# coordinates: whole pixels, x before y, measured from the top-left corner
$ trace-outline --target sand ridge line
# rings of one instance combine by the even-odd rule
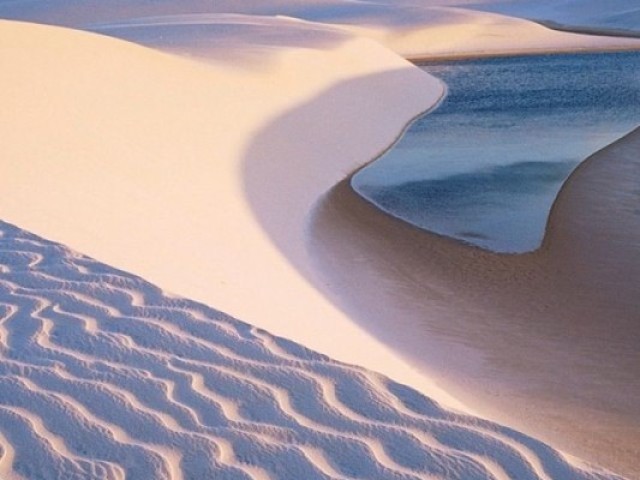
[[[136,372],[147,370],[149,376],[157,375],[177,379],[176,372],[168,372],[167,360],[174,351],[193,361],[206,361],[206,356],[211,356],[211,349],[205,343],[191,342],[175,334],[178,331],[168,332],[164,329],[136,317],[139,316],[135,313],[126,319],[132,302],[140,303],[141,300],[137,295],[120,295],[111,288],[101,288],[98,284],[94,288],[87,288],[87,285],[70,284],[64,283],[56,287],[62,290],[79,289],[87,296],[101,296],[100,303],[113,303],[116,310],[109,310],[118,316],[118,312],[123,314],[123,318],[110,318],[108,314],[105,318],[103,309],[88,306],[81,302],[78,306],[72,295],[65,294],[55,296],[55,302],[73,306],[58,311],[67,311],[75,308],[85,312],[89,310],[97,319],[96,322],[105,332],[100,332],[100,335],[87,336],[83,329],[88,324],[81,319],[71,319],[72,316],[66,316],[55,311],[55,308],[35,308],[37,316],[45,316],[55,323],[62,334],[54,337],[56,328],[51,327],[45,333],[49,333],[52,341],[50,344],[61,343],[65,348],[79,349],[84,355],[94,355],[102,358],[99,361],[103,362],[103,367],[110,369],[108,362],[116,360],[120,363],[119,368],[126,368],[126,364],[135,365]],[[263,289],[264,284],[269,286],[287,285],[287,287],[298,288],[301,284],[296,271],[292,276],[290,265],[283,266],[284,263],[280,252],[275,252],[259,228],[256,229],[253,218],[249,218],[247,206],[240,200],[242,198],[240,190],[229,185],[238,185],[237,164],[231,165],[233,175],[228,177],[227,166],[217,171],[223,179],[212,192],[218,193],[218,188],[221,191],[220,198],[225,200],[225,208],[232,207],[230,217],[241,223],[246,223],[238,230],[241,234],[224,239],[240,246],[240,251],[243,253],[244,266],[228,261],[209,263],[210,273],[220,270],[220,277],[226,280],[234,277],[234,268],[241,273],[240,290],[229,294],[224,284],[218,285],[216,282],[210,282],[214,293],[220,293],[243,312],[247,302],[247,294],[250,293],[253,300],[255,294],[257,307],[250,308],[252,315],[249,318],[256,321],[264,315],[270,320],[275,318],[293,318],[295,320],[311,321],[313,323],[314,318],[305,318],[314,309],[307,305],[323,305],[322,302],[305,304],[306,300],[313,300],[316,296],[305,296],[301,303],[306,306],[302,309],[292,308],[292,299],[299,297],[295,294],[290,294],[287,288],[283,299],[281,294],[279,309],[272,310],[268,314],[261,309],[265,298],[262,297],[270,297],[266,305],[272,305],[272,294],[277,294],[277,287],[267,291],[267,296]],[[287,468],[294,469],[300,478],[322,477],[322,470],[316,468],[300,448],[290,446],[292,439],[305,445],[313,440],[326,451],[326,458],[330,458],[336,469],[351,473],[354,468],[359,469],[356,474],[369,478],[396,476],[399,478],[407,477],[402,472],[394,472],[379,463],[367,448],[363,448],[361,444],[331,437],[331,443],[323,432],[304,431],[303,433],[294,428],[290,432],[284,446],[275,449],[271,444],[268,445],[257,437],[251,437],[243,432],[239,432],[230,427],[226,419],[216,415],[214,408],[212,412],[205,412],[203,399],[198,399],[201,403],[196,405],[199,407],[199,414],[204,417],[205,414],[212,425],[217,425],[217,432],[224,431],[228,435],[235,452],[242,452],[234,457],[252,465],[260,465],[277,471],[277,466],[273,466],[273,462],[280,462],[280,465],[287,465]],[[429,450],[428,445],[422,446],[411,438],[411,435],[402,435],[394,430],[393,432],[383,432],[382,438],[379,441],[384,443],[385,454],[393,458],[394,461],[403,465],[403,468],[410,468],[416,471],[417,476],[438,475],[485,476],[487,468],[473,458],[476,458],[478,453],[473,447],[475,441],[495,447],[496,442],[483,435],[475,435],[467,429],[460,429],[458,423],[461,417],[449,417],[449,425],[444,425],[439,417],[435,423],[428,417],[419,423],[419,428],[425,429],[431,424],[431,429],[438,434],[439,439],[447,443],[452,450],[456,450],[452,455],[442,455],[441,453]],[[396,81],[399,78],[403,81],[393,85],[428,86],[431,90],[420,98],[420,101],[411,100],[411,109],[404,103],[395,110],[390,125],[408,117],[408,113],[418,110],[433,100],[438,89],[425,76],[403,64],[395,57],[386,54],[383,49],[374,48],[371,43],[355,42],[339,50],[326,55],[325,54],[305,52],[304,55],[300,51],[293,55],[299,63],[296,64],[299,69],[309,68],[313,72],[312,63],[319,57],[331,66],[330,70],[335,71],[338,67],[343,68],[347,65],[359,65],[353,69],[349,68],[345,74],[336,75],[329,80],[325,80],[323,75],[321,78],[324,80],[317,82],[314,87],[304,91],[300,98],[309,98],[333,83],[337,83],[354,77],[366,77],[372,73],[379,73],[384,70],[397,70]],[[131,214],[129,219],[136,228],[126,228],[126,224],[117,223],[116,231],[124,226],[123,231],[126,234],[121,238],[126,238],[127,248],[130,250],[132,243],[130,241],[135,236],[147,231],[140,223],[142,218],[153,217],[155,211],[157,223],[161,226],[161,235],[151,234],[151,242],[141,242],[151,247],[168,241],[173,247],[172,253],[190,252],[185,256],[187,261],[194,245],[191,243],[193,236],[199,237],[192,229],[194,225],[185,220],[184,211],[190,211],[195,205],[185,201],[175,211],[178,215],[173,215],[169,207],[166,211],[162,207],[159,212],[150,208],[160,201],[154,195],[149,210],[141,207],[139,211],[130,210],[128,207],[137,204],[135,202],[125,202],[127,208],[117,211],[117,222],[119,222],[123,215]],[[281,422],[280,428],[290,428],[282,409],[258,388],[247,385],[246,379],[243,381],[228,376],[217,376],[223,380],[216,387],[221,390],[231,392],[231,398],[236,399],[243,417],[252,419],[257,424]],[[351,410],[358,411],[375,419],[376,421],[397,421],[398,417],[394,414],[393,409],[382,409],[379,404],[371,400],[370,386],[351,375],[352,371],[340,373],[340,367],[331,366],[330,368],[325,368],[329,373],[339,379],[340,388],[335,389]],[[25,330],[22,332],[16,328],[15,322],[11,322],[13,329],[12,340],[16,345],[19,344],[38,362],[40,357],[45,357],[41,363],[46,365],[53,357],[54,361],[64,361],[77,372],[82,372],[83,375],[91,377],[92,373],[87,367],[76,362],[70,355],[64,356],[50,349],[43,349],[38,342],[33,342],[33,329],[31,329],[31,336],[27,335],[20,339],[20,334],[27,332],[36,323],[29,320],[29,302],[23,303],[26,320]],[[495,461],[510,474],[535,478],[535,473],[526,461],[523,461],[518,454],[509,453],[511,451],[506,446],[495,450]],[[241,156],[233,157],[238,154],[238,146],[231,142],[225,145],[222,137],[227,137],[227,132],[235,133],[228,125],[219,125],[217,122],[220,120],[215,115],[203,123],[209,128],[209,122],[225,133],[214,141],[205,142],[206,152],[217,151],[220,144],[229,148],[220,152],[220,157],[229,160],[230,157],[237,160]],[[98,397],[118,407],[124,407],[124,414],[128,414],[126,420],[131,420],[131,424],[144,425],[149,431],[160,432],[171,436],[169,432],[163,431],[149,415],[140,415],[135,418],[127,411],[126,402],[118,402],[104,392],[99,392],[102,395]],[[250,347],[256,342],[250,337],[250,329],[246,325],[237,327],[239,332],[244,331],[246,335],[243,338],[246,341],[237,346],[237,351],[253,359],[256,356],[264,359],[265,353],[257,344],[255,349]],[[166,157],[165,149],[161,145],[159,150],[150,150],[157,153],[151,153],[143,147],[145,160],[149,154],[153,157],[158,156],[159,164],[166,168],[175,164],[172,162],[176,157],[186,161],[191,159],[192,151],[174,156]],[[293,216],[294,224],[303,217],[306,221],[309,203],[317,200],[317,191],[324,187],[316,185],[313,188],[302,187],[310,192],[300,203],[302,205],[296,213],[298,217]],[[202,131],[201,125],[192,125],[194,130],[183,124],[188,120],[189,114],[183,118],[176,115],[180,128],[178,130],[188,136],[177,143],[190,146],[196,144],[203,147],[198,138],[192,138],[187,134],[195,130]],[[207,469],[203,464],[210,457],[207,452],[183,452],[184,455],[192,455],[191,459],[180,463],[181,468]],[[132,169],[134,175],[129,176],[136,179],[137,182],[146,182],[150,180],[151,187],[157,186],[153,181],[157,180],[160,186],[167,187],[165,179],[161,174],[162,169],[147,172],[149,175],[140,175],[136,168]],[[63,224],[73,218],[73,231],[77,233],[77,223],[83,223],[71,212],[74,202],[70,202],[68,209],[64,209],[63,215],[56,220],[45,214],[47,224],[56,224],[57,229],[58,221]],[[199,231],[206,234],[203,236],[205,245],[218,245],[219,240],[222,246],[226,242],[221,240],[228,231],[235,231],[235,228],[221,229],[221,231],[212,234],[208,223],[204,231]],[[363,152],[346,142],[340,144],[340,158],[349,158],[353,161],[363,158]],[[146,123],[147,118],[142,123],[154,134],[148,137],[152,144],[145,144],[148,148],[160,143],[164,136],[157,133],[161,131],[154,117],[150,125]],[[104,151],[105,144],[98,142],[99,145],[90,145],[88,151],[95,153],[87,155],[86,144],[75,153],[82,153],[81,158],[99,158],[105,160],[100,153]],[[207,182],[198,181],[189,183],[189,190],[192,186],[200,196],[196,195],[196,199],[210,199],[211,191]],[[106,119],[137,118],[136,111],[127,111],[130,115],[121,115],[122,112],[117,108],[115,114],[110,108],[115,105],[118,106],[124,105],[117,102],[108,104],[109,110]],[[328,415],[323,417],[331,427],[342,427],[357,428],[358,426],[348,419],[341,419],[338,423],[335,418]],[[376,137],[379,139],[378,145],[371,146],[375,150],[379,149],[379,144],[385,144],[392,127],[385,125]],[[190,232],[187,237],[187,249],[175,249],[176,240],[181,232]],[[144,85],[143,92],[153,91],[154,94],[161,93],[157,98],[161,98],[164,105],[173,95],[165,95],[166,91],[159,89],[160,91],[150,88],[151,85]],[[96,47],[96,51],[108,50],[110,42],[99,43],[96,38],[86,39],[87,44]],[[130,132],[120,130],[118,122],[113,125],[108,122],[108,126],[100,131],[112,133],[124,134],[125,139]],[[125,158],[127,161],[124,163],[127,167],[133,165],[128,157],[129,152],[116,151],[114,157],[107,156],[106,161],[112,161],[119,158]],[[133,135],[136,142],[116,142],[117,145],[127,145],[131,147],[139,147],[140,135],[146,133],[136,130]],[[232,469],[224,465],[215,465],[215,467],[225,471],[228,475],[242,475],[242,468]],[[317,315],[315,319],[331,319],[334,311],[321,309],[313,314]],[[93,125],[93,122],[86,122],[83,118],[83,107],[87,105],[74,103],[74,106],[79,106],[80,122],[77,123],[78,127]],[[63,105],[65,113],[68,99],[66,90],[59,98],[53,95],[46,98],[58,101]],[[177,219],[177,225],[172,225],[174,227],[171,235],[166,235],[166,218]],[[162,252],[160,255],[149,255],[146,260],[158,267],[157,258],[166,258],[167,252]],[[90,181],[91,190],[98,190],[109,183],[102,177],[93,185]],[[47,158],[47,162],[51,162],[51,158],[40,151],[30,152],[35,156],[32,158],[37,166],[37,159]],[[36,373],[45,375],[46,382],[60,382],[53,373],[47,377],[47,371],[40,369]],[[354,113],[361,113],[358,108],[347,111],[347,116],[342,120],[348,123],[355,119]],[[85,91],[81,88],[72,90],[81,94],[86,94],[87,98],[95,99],[95,90]],[[73,180],[83,176],[74,168],[64,169]],[[179,192],[172,191],[167,194],[167,198],[172,200],[164,206],[171,207],[172,201],[179,199]],[[135,384],[131,387],[140,400],[139,393],[149,387],[146,385]],[[301,347],[291,349],[303,358],[313,356]],[[271,116],[265,115],[265,117],[258,115],[260,121],[255,121],[255,118],[249,124],[255,129],[256,125],[262,125],[266,117],[271,120]],[[200,252],[213,250],[215,252],[222,252],[221,255],[233,258],[225,248],[201,250]],[[327,171],[332,170],[329,176],[323,174],[323,181],[334,178],[335,174],[334,166],[329,165]],[[143,50],[137,50],[140,59],[146,59],[155,65],[151,55],[143,54]],[[23,203],[19,200],[19,196],[8,195],[12,202],[17,203],[18,208],[23,208]],[[213,82],[207,85],[206,91],[215,90],[210,85],[216,85],[213,75],[207,76],[207,81]],[[269,379],[286,385],[288,379],[285,377],[269,377]],[[278,151],[273,149],[268,151],[262,150],[257,158],[263,159],[266,152],[276,156]],[[198,172],[196,180],[199,180],[201,177],[197,162],[184,167],[191,168]],[[196,400],[196,396],[187,388],[183,392],[190,401]],[[150,311],[141,316],[157,315],[164,321],[165,316],[162,317],[159,310]],[[292,241],[293,250],[300,250],[300,238],[294,238],[295,242]],[[174,106],[176,109],[181,111],[184,104],[191,105],[189,97],[180,102],[179,108]],[[96,214],[99,209],[90,209],[91,216],[87,225],[99,215]],[[199,276],[189,269],[188,283]],[[223,355],[214,356],[209,359],[226,363]],[[98,395],[97,393],[86,389],[82,391],[82,396]],[[121,43],[116,49],[115,42],[111,45],[115,54],[119,48],[129,51]],[[156,82],[166,78],[164,75],[149,75]],[[273,98],[267,94],[258,99],[253,99],[260,102],[267,101]],[[118,186],[126,190],[127,185],[122,184],[123,178],[116,178]],[[294,322],[289,322],[282,331],[292,331]],[[221,223],[213,221],[213,224],[227,225],[228,220],[226,213]],[[102,280],[103,285],[114,281],[113,277],[105,277]],[[579,476],[569,464],[562,468]],[[34,289],[36,293],[50,296],[51,292]],[[375,92],[388,92],[380,87],[380,82],[377,82]],[[92,103],[88,116],[93,118],[95,105]],[[136,82],[134,90],[127,93],[139,94],[139,86]],[[109,234],[105,236],[108,240],[108,249],[111,249],[111,242],[113,239]],[[77,390],[81,390],[82,384],[74,381],[73,386]],[[225,74],[230,73],[218,69],[224,80],[229,80]],[[352,89],[348,92],[351,98],[358,92],[358,89]],[[184,70],[176,67],[175,71],[170,69],[173,76]],[[100,239],[92,238],[89,244],[98,245]],[[383,68],[372,68],[371,65],[375,59],[376,65],[383,64]],[[8,158],[12,158],[16,152],[11,149],[16,146],[12,144]],[[21,155],[24,153],[24,145],[19,145],[17,149]],[[108,231],[109,214],[106,223],[99,224]],[[170,311],[165,314],[169,317],[180,314]],[[246,284],[247,278],[253,281],[253,288]],[[267,258],[274,261],[271,265],[269,262],[263,263],[262,260]],[[174,278],[174,272],[164,272],[170,274],[165,278]],[[63,276],[71,273],[58,271],[57,274]],[[260,272],[268,272],[261,274],[268,276],[266,283],[261,275]],[[200,331],[205,338],[212,333]],[[76,186],[86,185],[87,182],[79,181]],[[269,115],[277,110],[274,105],[267,105],[273,108]],[[155,108],[159,108],[159,104],[153,101],[151,103]],[[278,355],[273,355],[273,361],[278,363]],[[563,463],[553,458],[550,459],[553,466],[555,462]],[[197,475],[192,469],[186,475]],[[91,134],[81,138],[97,138]],[[252,267],[256,276],[248,274]],[[169,115],[162,118],[168,120],[175,116]],[[109,203],[109,210],[115,208],[113,203]],[[53,135],[54,144],[60,137]],[[245,366],[248,372],[252,368],[250,364]],[[113,372],[101,372],[106,377]],[[271,281],[278,276],[273,273],[283,275],[277,278],[278,281]],[[207,138],[211,137],[210,131],[205,132]],[[138,78],[135,74],[127,77],[130,80],[133,77]],[[145,303],[153,300],[146,296]],[[218,318],[218,313],[212,313],[211,316]],[[275,102],[280,110],[284,106]],[[288,132],[287,140],[291,139],[291,132]],[[365,58],[362,64],[355,61]],[[207,211],[208,214],[213,214],[215,220],[215,212]],[[315,118],[312,116],[307,118],[307,122]],[[162,295],[156,299],[162,303]],[[492,427],[489,424],[485,424],[490,431]],[[215,369],[210,373],[212,376],[216,374]],[[319,165],[318,162],[309,162],[310,164]],[[144,172],[144,165],[138,167]],[[203,86],[198,83],[196,90]],[[324,362],[332,363],[325,357]],[[389,371],[397,371],[389,366]],[[210,163],[210,158],[206,158],[207,164]],[[346,336],[352,340],[357,337]],[[141,435],[143,439],[148,438],[144,434]],[[159,57],[153,57],[160,63]],[[186,66],[182,64],[180,66],[187,70]],[[221,100],[217,97],[212,99],[217,101]],[[379,108],[371,109],[375,113]],[[64,190],[67,193],[72,193],[71,190]],[[80,270],[76,268],[71,271],[76,272]],[[407,372],[399,368],[398,372]],[[402,422],[408,421],[402,416]],[[66,78],[73,84],[73,79]],[[255,257],[261,258],[257,263]],[[107,270],[106,267],[101,267],[101,270]],[[340,102],[333,104],[335,106],[341,104]],[[311,59],[306,63],[302,60]],[[154,191],[154,188],[150,188],[149,192]],[[24,360],[29,356],[20,357]],[[259,180],[264,183],[264,177]],[[28,182],[24,182],[25,185],[32,184]],[[277,458],[270,463],[271,458]],[[95,201],[97,197],[90,197]],[[250,224],[250,228],[243,228]],[[86,262],[83,266],[85,269],[87,266]],[[256,272],[255,265],[259,265]],[[36,280],[41,283],[42,278]],[[239,83],[242,79],[236,78]],[[51,164],[58,165],[56,161]],[[166,74],[167,70],[161,69]],[[258,247],[254,252],[253,247]],[[299,382],[304,386],[304,381]],[[118,423],[123,423],[121,418]],[[465,456],[466,451],[470,456]],[[366,58],[371,64],[367,64]],[[323,117],[327,110],[323,111]],[[22,185],[23,182],[15,182]],[[196,218],[202,218],[195,214]],[[114,262],[122,266],[122,263]],[[138,267],[132,269],[138,271]],[[308,289],[302,291],[308,293]],[[211,302],[218,306],[217,302]],[[208,282],[210,277],[206,276]],[[108,192],[113,191],[107,188]],[[138,259],[138,252],[135,253]],[[326,74],[326,72],[316,72]],[[43,145],[48,143],[43,141]],[[248,244],[251,248],[246,248]],[[345,329],[349,327],[345,324]],[[411,452],[410,456],[406,452]],[[238,238],[242,241],[237,242]],[[336,449],[337,444],[340,448]],[[20,171],[17,176],[20,177]],[[198,296],[202,298],[201,293]],[[17,353],[12,351],[11,354]]]
[[[49,456],[55,458],[58,471],[73,470],[78,470],[82,472],[82,478],[93,479],[108,477],[120,480],[124,480],[125,472],[119,466],[109,462],[90,460],[74,454],[68,450],[62,439],[52,434],[45,426],[40,418],[27,409],[3,406],[0,409],[0,423],[11,422],[19,424],[21,426],[11,428],[11,434],[13,438],[21,431],[25,434],[31,436],[32,442],[31,447],[38,451],[41,456],[45,457]],[[6,459],[12,463],[8,467],[9,478],[20,478],[15,472],[12,465],[15,460],[15,451]],[[73,468],[64,467],[65,462],[71,462]]]

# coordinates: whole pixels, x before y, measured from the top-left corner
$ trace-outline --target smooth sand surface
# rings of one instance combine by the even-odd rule
[[[330,282],[339,285],[336,296],[358,319],[421,367],[429,370],[450,390],[491,417],[539,435],[568,452],[587,458],[634,478],[640,475],[638,460],[640,440],[640,388],[637,347],[640,340],[640,316],[638,308],[640,261],[638,198],[640,130],[591,157],[569,178],[553,208],[543,248],[527,255],[497,255],[413,228],[382,212],[358,196],[345,180],[329,193],[315,215],[313,230],[318,259]]]

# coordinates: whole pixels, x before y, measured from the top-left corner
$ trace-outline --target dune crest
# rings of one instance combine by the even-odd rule
[[[334,307],[291,263],[290,257],[311,269],[306,244],[308,215],[318,198],[347,172],[388,146],[407,121],[434,103],[443,91],[439,82],[371,40],[350,37],[331,50],[281,48],[270,66],[255,73],[227,64],[203,65],[109,37],[61,28],[0,21],[0,56],[4,107],[0,113],[0,130],[6,133],[0,153],[8,161],[3,164],[1,211],[4,219],[155,282],[167,290],[206,303],[232,315],[345,361],[370,368],[435,394],[437,387]],[[277,225],[285,243],[276,246],[258,219],[246,191],[243,167],[249,161],[264,175],[256,179],[266,192],[275,188],[274,202],[287,204]],[[291,130],[280,130],[258,149],[251,149],[255,136],[286,114],[301,108],[301,116]],[[322,102],[315,109],[303,107],[325,91],[347,84],[339,103]],[[304,182],[282,168],[284,160],[297,162],[305,175]],[[308,149],[316,125],[322,125],[322,141]],[[386,117],[376,124],[376,138],[371,138],[371,122],[361,122],[363,111],[368,119]],[[461,408],[461,404],[441,391],[439,399]],[[346,142],[344,135],[345,124],[352,129]]]
[[[310,230],[317,202],[343,177],[387,148],[411,119],[432,107],[443,95],[444,86],[368,36],[402,49],[426,41],[420,25],[397,27],[361,23],[337,29],[282,18],[259,19],[216,17],[212,21],[225,27],[244,24],[260,42],[265,29],[287,26],[275,43],[258,46],[270,59],[250,71],[243,62],[193,62],[102,35],[23,23],[0,21],[0,87],[3,172],[1,218],[160,284],[164,290],[3,223],[4,260],[0,264],[2,368],[0,396],[1,468],[11,477],[31,477],[61,471],[68,478],[279,478],[424,478],[430,475],[465,478],[617,478],[605,473],[573,466],[556,450],[511,429],[442,408],[466,408],[361,326],[327,293],[341,287],[320,276]],[[505,37],[522,32],[523,46],[560,47],[567,37],[518,20],[501,29],[500,16],[447,12],[431,39],[455,33],[446,53],[461,53],[496,29],[502,32],[484,53],[504,51]],[[65,8],[82,18],[73,27],[90,28],[88,20],[112,22],[107,29],[118,30],[118,20],[131,20],[132,11],[121,10],[122,19],[110,17],[111,4],[86,2],[80,9],[45,1],[54,17],[39,17],[37,4],[26,10],[42,21],[66,22]],[[250,327],[169,292],[196,299],[255,325]],[[467,19],[478,24],[471,37],[464,36]],[[462,19],[451,31],[444,24],[455,17]],[[146,12],[151,3],[139,3],[132,10]],[[293,340],[288,341],[266,334],[260,327]],[[306,349],[301,344],[330,355],[335,361]],[[379,371],[409,388],[363,368]],[[175,16],[199,12],[164,11]],[[161,18],[152,28],[164,28]]]

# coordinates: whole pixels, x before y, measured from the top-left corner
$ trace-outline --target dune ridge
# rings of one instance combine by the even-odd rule
[[[343,361],[371,368],[424,392],[449,407],[470,410],[441,389],[424,373],[397,356],[383,341],[353,323],[350,309],[327,293],[342,287],[319,276],[313,234],[314,208],[325,193],[348,173],[385,150],[409,119],[432,107],[442,95],[443,86],[375,41],[359,37],[358,26],[341,30],[314,25],[318,35],[306,36],[302,22],[272,18],[248,26],[287,29],[277,42],[246,46],[235,38],[224,57],[249,50],[269,59],[247,75],[252,62],[189,62],[121,41],[83,32],[0,21],[1,90],[5,108],[0,112],[4,191],[0,206],[4,219],[154,281],[166,290],[188,296]],[[0,267],[4,279],[24,267],[27,285],[8,281],[2,333],[7,353],[15,346],[32,351],[36,365],[7,362],[6,392],[1,466],[13,476],[30,476],[30,464],[46,473],[114,478],[146,471],[157,477],[191,478],[216,469],[216,475],[233,477],[372,478],[456,477],[597,478],[610,475],[572,466],[557,451],[510,429],[471,419],[472,428],[441,432],[442,419],[430,426],[422,416],[443,411],[415,393],[356,367],[329,367],[299,345],[261,333],[253,327],[184,332],[197,311],[179,313],[177,323],[149,314],[158,300],[183,301],[172,295],[137,291],[106,267],[74,260],[73,277],[60,279],[43,272],[48,257],[41,252],[25,253],[9,242],[18,255]],[[521,31],[524,45],[562,46],[578,37],[552,33],[526,22],[507,22],[507,28],[489,44],[493,54],[505,49],[505,39]],[[467,38],[462,23],[447,32],[453,35],[449,51],[462,52],[501,25],[480,14],[467,17],[484,25]],[[265,358],[304,363],[314,378],[265,373],[261,368]],[[65,3],[44,2],[27,11],[26,19],[66,23]],[[73,27],[88,28],[87,21],[110,20],[111,3],[67,10],[82,17]],[[257,354],[231,352],[209,340],[226,332],[225,341],[265,342]],[[387,403],[404,412],[401,431],[369,423],[392,419]],[[206,429],[203,424],[250,423],[241,433]],[[55,332],[73,327],[84,333],[71,346]],[[341,389],[334,385],[342,369],[360,372]],[[84,281],[105,269],[110,273],[95,279],[102,284],[83,290]],[[133,373],[107,363],[117,360],[139,365]],[[289,394],[275,383],[295,380],[295,393]],[[122,453],[132,461],[123,467],[113,460]],[[187,361],[170,361],[170,351],[186,355]],[[29,398],[31,410],[16,403],[22,394]],[[293,398],[318,407],[304,412]],[[96,351],[116,357],[95,363]],[[225,17],[225,26],[252,21]],[[51,291],[59,307],[40,298]],[[51,468],[23,459],[32,454]],[[254,425],[257,421],[277,423],[266,429]],[[37,10],[42,5],[53,10],[42,17]],[[472,418],[446,411],[446,418]],[[404,316],[400,307],[386,319]],[[0,16],[13,4],[3,3]],[[125,315],[127,322],[110,322]],[[417,34],[411,44],[425,39]]]
[[[439,82],[369,39],[349,38],[329,50],[282,48],[266,69],[253,72],[227,64],[203,65],[104,36],[52,27],[2,21],[0,31],[3,69],[12,74],[2,77],[6,103],[0,117],[0,129],[8,133],[0,147],[3,158],[15,160],[3,163],[4,194],[0,204],[5,219],[161,285],[165,289],[214,306],[232,315],[344,361],[369,367],[435,394],[439,390],[428,378],[409,366],[330,303],[297,268],[300,264],[309,271],[312,263],[306,245],[308,215],[319,196],[364,158],[372,158],[392,141],[406,122],[437,100],[443,90]],[[244,165],[249,162],[263,169],[257,185],[275,193],[266,205],[287,207],[270,213],[285,243],[276,246],[258,219],[246,191]],[[279,126],[260,148],[251,149],[255,137],[285,114],[301,109],[292,130]],[[337,87],[342,102],[313,102],[313,98]],[[296,162],[299,180],[284,169],[283,159]],[[385,112],[385,122],[358,123],[364,113],[371,120]],[[461,409],[462,405],[441,391],[439,399]],[[344,141],[344,125],[352,127],[350,141]],[[32,75],[33,61],[41,67],[39,76]],[[416,93],[411,97],[401,94],[409,89]]]
[[[593,469],[578,469],[545,444],[500,425],[446,410],[417,391],[359,367],[344,364],[225,315],[201,304],[171,295],[133,275],[127,274],[3,222],[0,226],[0,320],[1,330],[0,381],[0,470],[6,478],[172,478],[404,478],[524,478],[614,479],[613,475]]]

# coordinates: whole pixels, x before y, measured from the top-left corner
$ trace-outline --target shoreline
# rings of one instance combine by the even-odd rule
[[[472,53],[453,53],[421,55],[404,57],[409,61],[419,66],[442,62],[481,59],[502,58],[532,56],[560,55],[601,54],[624,52],[640,52],[640,45],[634,46],[592,47],[576,48],[569,47],[565,48],[551,49],[545,48],[539,49],[517,50],[492,51]],[[567,30],[566,33],[579,33]],[[631,39],[637,38],[635,37],[624,37]]]
[[[536,49],[530,48],[496,51],[486,51],[415,55],[404,56],[406,59],[415,64],[448,61],[464,60],[518,56],[543,55],[585,54],[622,52],[633,51],[640,51],[640,43],[635,45],[591,45],[582,47],[557,45],[553,47],[547,47]],[[585,27],[565,25],[557,22],[525,19],[555,32],[606,38],[613,39],[619,38],[628,40],[633,43],[640,38],[640,32],[636,32],[595,27]]]
[[[141,275],[166,289],[209,304],[252,324],[339,359],[379,371],[420,390],[451,408],[455,403],[446,392],[431,385],[429,377],[411,367],[381,338],[351,321],[353,310],[340,296],[342,280],[324,283],[317,274],[337,259],[332,257],[319,267],[312,248],[317,215],[310,219],[319,197],[362,162],[391,147],[398,130],[422,109],[431,108],[442,94],[442,85],[379,45],[368,40],[348,39],[331,51],[327,46],[278,52],[282,61],[256,78],[218,64],[215,70],[108,39],[40,27],[3,25],[23,30],[36,57],[28,57],[44,72],[36,78],[22,56],[15,55],[16,76],[7,93],[9,109],[21,114],[6,124],[20,126],[25,137],[11,138],[7,159],[18,155],[27,170],[10,164],[7,186],[7,219],[34,232],[62,242],[114,266]],[[435,313],[446,319],[470,313],[478,306],[493,307],[482,290],[464,292],[470,280],[456,257],[452,276],[440,285],[433,276],[428,294],[437,300]],[[411,263],[399,271],[390,261],[389,290],[378,296],[380,276],[370,279],[376,288],[363,291],[378,302],[394,288],[406,296],[374,313],[374,318],[388,320],[404,314],[404,300],[413,298],[415,286]],[[436,245],[435,273],[452,273],[451,251],[466,261],[476,276],[495,261],[476,250],[460,249],[441,239],[409,247],[413,252]],[[288,67],[309,77],[311,85],[291,84],[293,92],[282,87],[281,79],[290,79]],[[473,342],[456,346],[469,354],[450,359],[449,371],[478,352]],[[51,64],[52,52],[42,46],[51,38],[59,41],[58,49],[77,54],[71,60],[66,53]],[[490,280],[510,283],[510,274],[500,270],[488,273]],[[356,249],[355,266],[373,267],[358,252],[359,243],[344,242]],[[306,135],[325,118],[337,118],[314,135]],[[109,133],[106,139],[83,129],[89,124]],[[184,160],[182,174],[173,178],[176,159]],[[111,95],[95,103],[98,86]],[[383,113],[387,122],[358,122],[363,118],[377,118]],[[121,145],[135,146],[134,155],[121,151]],[[462,287],[465,299],[459,304],[453,302]],[[238,115],[231,126],[222,113]],[[70,121],[67,111],[70,102],[76,109]],[[74,75],[78,70],[86,74],[82,83]],[[35,135],[41,140],[36,146],[27,140]],[[504,309],[520,307],[516,298]],[[217,162],[211,162],[211,152],[219,153]],[[156,159],[153,170],[149,169],[149,157]],[[109,53],[93,63],[96,53]],[[417,91],[410,99],[400,92]],[[351,127],[345,142],[345,124]],[[51,177],[59,189],[50,189]],[[350,237],[335,237],[339,244]],[[23,94],[11,96],[12,88]]]
[[[588,196],[594,180],[567,180],[553,209],[543,247],[531,253],[516,255],[496,254],[418,229],[378,209],[352,190],[347,178],[333,189],[318,208],[313,225],[316,249],[327,278],[348,291],[337,299],[360,313],[354,318],[390,344],[400,354],[438,380],[444,388],[489,417],[536,435],[566,451],[627,475],[640,474],[636,461],[640,439],[640,424],[636,417],[640,387],[635,380],[632,352],[640,333],[634,326],[633,300],[640,291],[628,284],[621,300],[620,284],[603,292],[612,277],[601,274],[608,264],[619,266],[620,258],[606,256],[611,250],[601,243],[599,261],[591,250],[580,256],[563,237],[575,240],[583,237],[576,221],[567,233],[567,215],[562,206],[572,199]],[[636,130],[585,160],[570,177],[592,177],[593,166],[611,162],[612,154],[620,155],[620,146],[640,145],[640,130]],[[608,191],[600,188],[600,197],[591,201],[590,208],[596,208]],[[401,327],[387,321],[392,314]],[[358,271],[352,257],[358,256]],[[349,285],[359,285],[350,292]]]
[[[640,38],[640,32],[623,29],[596,27],[591,27],[587,25],[568,25],[550,20],[532,20],[550,29],[562,32],[584,34],[596,36],[616,37],[627,38]]]

